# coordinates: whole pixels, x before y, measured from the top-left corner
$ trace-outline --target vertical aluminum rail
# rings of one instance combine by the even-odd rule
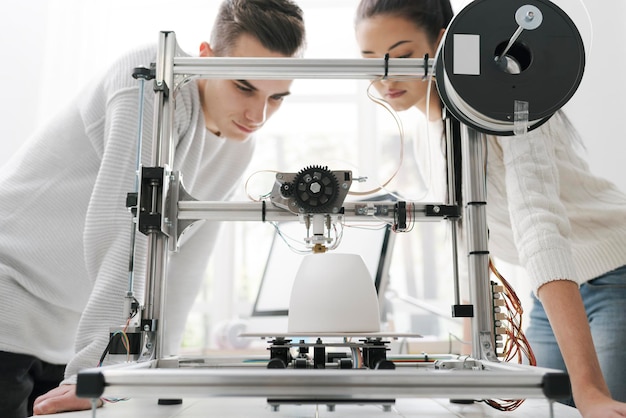
[[[463,193],[465,218],[464,222],[465,238],[468,260],[468,275],[470,290],[470,298],[476,307],[472,321],[472,356],[476,359],[486,359],[492,361],[498,361],[495,351],[495,337],[492,293],[490,287],[489,270],[488,231],[486,217],[486,185],[485,174],[486,152],[486,136],[462,124],[461,129],[462,156],[463,166]]]
[[[456,193],[457,186],[456,182],[454,146],[454,134],[452,125],[453,121],[449,116],[444,119],[445,126],[446,148],[447,172],[448,184],[446,205],[458,205]],[[454,295],[454,301],[456,307],[461,304],[459,269],[458,258],[458,230],[459,224],[458,219],[449,219],[450,224],[452,255]]]
[[[173,164],[173,155],[172,130],[174,111],[174,78],[173,69],[176,46],[175,32],[160,32],[159,39],[154,84],[155,92],[154,125],[151,163],[153,167],[163,167],[165,171],[161,201],[153,201],[154,209],[163,215],[168,185],[169,171]],[[148,233],[148,249],[145,288],[144,309],[142,318],[144,331],[156,333],[156,350],[154,354],[155,358],[160,358],[163,345],[165,324],[163,320],[165,303],[168,256],[168,236],[164,233],[156,231]]]

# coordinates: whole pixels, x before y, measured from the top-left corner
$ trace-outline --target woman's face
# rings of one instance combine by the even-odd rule
[[[356,27],[356,39],[362,54],[363,58],[383,58],[387,52],[390,58],[422,58],[427,54],[432,58],[435,54],[437,45],[430,42],[425,32],[417,27],[414,23],[404,18],[390,15],[379,15],[360,21]],[[421,79],[415,79],[404,81],[389,79],[374,82],[374,86],[385,100],[397,111],[405,110],[413,106],[418,107],[422,112],[426,113],[427,88],[429,84]],[[431,95],[431,103],[439,103],[436,91],[432,90]],[[443,33],[443,28],[439,36],[440,40]],[[441,112],[437,109],[437,113]]]

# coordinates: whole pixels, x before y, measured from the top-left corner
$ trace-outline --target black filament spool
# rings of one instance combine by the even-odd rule
[[[499,135],[514,135],[515,101],[528,102],[528,129],[532,130],[545,122],[573,96],[582,79],[585,63],[584,45],[577,27],[564,11],[548,0],[475,0],[455,16],[447,30],[435,63],[435,71],[439,93],[446,108],[463,123],[483,133]],[[455,39],[457,35],[476,35],[479,40],[478,74],[454,74]],[[519,68],[516,74],[503,69],[502,61],[496,59],[502,52],[519,26],[515,17],[517,10],[530,5],[540,9],[543,19],[542,23],[535,29],[523,31],[506,55]]]

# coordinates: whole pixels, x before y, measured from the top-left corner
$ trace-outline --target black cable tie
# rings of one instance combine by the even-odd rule
[[[428,76],[428,71],[429,55],[427,52],[424,56],[424,75],[423,80],[426,80]]]
[[[265,222],[266,220],[266,202],[264,199],[262,202],[262,222]]]
[[[384,57],[384,73],[383,80],[387,79],[388,75],[389,63],[389,57],[390,59],[389,53],[386,53]]]

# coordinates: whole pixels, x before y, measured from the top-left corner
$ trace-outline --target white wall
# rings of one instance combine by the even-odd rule
[[[0,53],[2,57],[0,67],[0,82],[2,86],[0,100],[0,165],[5,162],[17,148],[23,139],[33,131],[40,97],[39,92],[41,88],[41,68],[44,62],[45,54],[44,42],[46,29],[47,7],[43,1],[30,2],[17,0],[10,0],[3,5],[3,10],[0,14],[0,26],[2,30],[0,37]]]
[[[626,87],[622,70],[626,67],[626,57],[623,46],[626,38],[622,25],[626,17],[626,1],[597,1],[585,0],[593,26],[593,44],[581,86],[572,100],[565,108],[584,138],[588,154],[588,160],[593,171],[615,182],[622,190],[626,192],[626,166],[623,159],[626,154],[626,132],[624,122]]]
[[[0,14],[0,53],[2,57],[0,68],[0,79],[2,83],[2,101],[0,105],[0,165],[2,165],[29,135],[53,116],[58,109],[78,94],[81,88],[104,71],[111,62],[125,51],[137,46],[157,42],[159,30],[175,30],[180,45],[191,53],[196,53],[201,41],[208,40],[211,23],[215,16],[218,0],[189,0],[182,2],[171,0],[152,0],[148,2],[135,2],[124,0],[4,0]]]

